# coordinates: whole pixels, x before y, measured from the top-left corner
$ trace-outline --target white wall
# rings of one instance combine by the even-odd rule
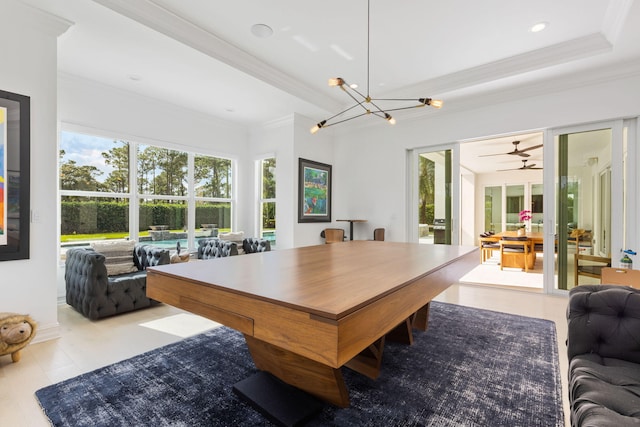
[[[567,90],[560,83],[552,93],[530,91],[536,95],[529,94],[511,102],[480,102],[476,108],[469,108],[467,104],[456,109],[455,102],[447,112],[447,103],[443,109],[433,113],[429,112],[419,119],[400,121],[393,127],[372,121],[370,126],[351,130],[347,128],[335,137],[335,169],[340,171],[339,191],[333,193],[338,197],[334,204],[336,212],[345,212],[368,219],[370,224],[386,227],[389,240],[404,241],[408,239],[407,232],[406,196],[408,189],[405,153],[407,149],[443,144],[475,138],[598,121],[614,118],[638,116],[640,111],[640,68],[635,64],[631,71],[611,80],[582,85],[569,84],[576,79],[567,76]],[[593,102],[598,99],[607,99],[607,102]]]
[[[296,220],[294,212],[294,188],[296,181],[295,174],[297,170],[297,165],[294,153],[293,115],[252,130],[250,137],[250,156],[253,161],[263,158],[267,155],[274,155],[276,159],[276,169],[275,173],[276,185],[276,245],[278,249],[286,249],[294,246],[294,224]],[[257,235],[259,228],[260,215],[258,211],[257,202],[259,194],[253,194],[253,206],[251,210],[254,234]],[[257,178],[253,177],[255,183]]]
[[[294,163],[293,168],[294,184],[291,196],[294,201],[293,211],[294,219],[294,247],[322,244],[325,240],[320,237],[321,230],[330,227],[345,227],[345,223],[337,223],[335,219],[342,218],[335,196],[336,192],[340,190],[342,177],[340,169],[335,167],[335,161],[333,151],[333,145],[330,132],[319,132],[312,135],[309,130],[316,123],[303,116],[296,114],[293,128],[294,140]],[[332,181],[331,185],[333,193],[332,202],[332,224],[326,223],[298,223],[298,203],[300,203],[298,196],[298,158],[303,158],[309,160],[332,165]]]
[[[3,43],[3,50],[0,56],[0,83],[3,90],[29,96],[31,109],[31,189],[30,200],[32,213],[40,219],[30,225],[30,259],[0,262],[0,312],[15,312],[31,315],[38,323],[37,342],[58,335],[56,282],[57,224],[55,211],[52,207],[57,205],[57,163],[51,159],[57,159],[56,88],[57,36],[68,29],[68,23],[11,0],[3,0],[0,4],[0,39],[11,42]]]

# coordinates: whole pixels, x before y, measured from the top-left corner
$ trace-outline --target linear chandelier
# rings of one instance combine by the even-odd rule
[[[355,103],[355,104],[340,112],[326,119],[321,121],[311,128],[310,133],[315,134],[320,128],[325,128],[357,118],[367,115],[373,115],[384,119],[392,125],[397,122],[388,112],[424,107],[428,105],[439,110],[443,105],[443,101],[426,97],[414,99],[374,98],[370,97],[370,0],[367,0],[367,91],[366,96],[356,89],[358,85],[349,85],[342,77],[330,78],[328,82],[329,86],[336,86],[343,90]],[[377,105],[377,101],[389,101],[412,102],[412,105],[397,108],[387,109],[383,109]],[[356,108],[361,113],[344,118],[338,117]],[[340,119],[335,121],[336,117]],[[361,111],[358,107],[362,107]]]

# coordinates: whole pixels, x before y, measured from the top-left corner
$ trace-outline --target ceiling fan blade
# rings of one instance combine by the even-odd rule
[[[518,151],[521,153],[536,149],[543,147],[543,144],[539,144],[539,145],[532,146]]]
[[[508,154],[512,154],[510,153],[497,153],[495,154],[479,155],[477,156],[479,157],[483,157],[496,156]]]
[[[521,156],[519,157],[529,157],[531,156],[527,153],[523,152],[523,150],[519,150],[515,151],[507,153],[508,154]]]

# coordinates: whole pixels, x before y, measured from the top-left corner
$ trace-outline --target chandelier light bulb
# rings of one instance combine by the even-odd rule
[[[442,108],[443,104],[443,101],[441,100],[432,99],[430,103],[430,105],[434,108],[438,109]]]
[[[391,125],[395,125],[396,123],[396,119],[387,113],[385,113],[385,118]]]

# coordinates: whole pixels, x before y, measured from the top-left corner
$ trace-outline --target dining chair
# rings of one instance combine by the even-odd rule
[[[333,243],[344,242],[345,234],[344,229],[338,228],[328,228],[324,230],[325,238],[325,243],[328,244]]]
[[[373,240],[376,241],[384,241],[385,237],[385,229],[383,228],[375,228],[373,234]]]
[[[499,242],[500,246],[500,270],[503,270],[505,263],[505,256],[510,257],[522,257],[523,265],[524,266],[523,270],[527,273],[529,267],[528,262],[531,251],[531,240],[525,236],[519,237],[513,237],[503,236]]]
[[[484,232],[479,235],[480,251],[480,262],[483,263],[488,260],[491,256],[493,251],[499,251],[500,249],[499,238],[495,237],[493,232]]]
[[[579,276],[583,276],[600,279],[602,274],[602,269],[605,267],[611,267],[611,257],[603,257],[576,253],[574,263],[574,285],[579,286]]]

